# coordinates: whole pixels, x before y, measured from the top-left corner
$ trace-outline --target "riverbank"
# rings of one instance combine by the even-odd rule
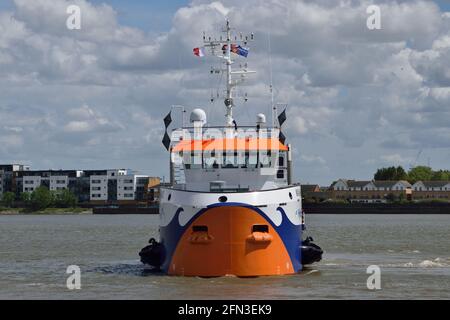
[[[354,203],[350,204],[342,203],[309,203],[305,202],[302,207],[307,214],[390,214],[394,215],[399,214],[429,214],[450,214],[450,203],[439,202],[421,203],[394,203],[390,204],[384,203]],[[0,208],[0,215],[93,215],[128,215],[132,214],[136,215],[155,215],[159,214],[159,206],[145,207],[119,206],[117,207],[74,208],[49,208],[44,210],[34,211],[22,208]]]
[[[93,214],[93,210],[88,208],[48,208],[43,210],[31,211],[30,209],[22,208],[0,208],[0,215],[89,215]]]
[[[148,215],[155,215],[159,214],[159,206],[144,207],[128,206],[118,206],[116,207],[97,207],[93,208],[93,214],[96,215],[116,215],[127,214]]]

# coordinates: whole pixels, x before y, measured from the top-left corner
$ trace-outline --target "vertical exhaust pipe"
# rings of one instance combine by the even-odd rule
[[[287,181],[288,185],[292,185],[293,168],[292,163],[292,157],[291,144],[288,144],[287,162]]]
[[[174,165],[172,159],[172,148],[170,148],[169,156],[169,160],[170,180],[170,185],[173,186],[175,185],[174,169]]]

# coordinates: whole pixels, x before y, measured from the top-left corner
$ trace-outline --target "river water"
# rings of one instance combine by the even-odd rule
[[[216,278],[192,278],[172,277],[148,273],[140,263],[137,254],[151,236],[157,236],[158,216],[119,215],[114,216],[0,216],[0,299],[450,299],[450,215],[311,215],[307,217],[308,232],[325,251],[323,261],[297,275],[277,277],[243,278],[228,277]],[[68,265],[78,265],[81,269],[81,290],[69,291],[66,286]],[[366,283],[369,276],[366,272],[369,265],[378,265],[381,270],[381,290],[369,290]]]

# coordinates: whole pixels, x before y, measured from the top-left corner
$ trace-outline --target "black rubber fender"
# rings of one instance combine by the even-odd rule
[[[321,247],[320,247],[314,243],[313,242],[313,238],[309,237],[307,239],[303,241],[301,247],[300,246],[301,254],[301,263],[304,265],[308,265],[322,260],[323,251]]]
[[[158,268],[163,264],[165,257],[165,249],[163,245],[155,240],[154,238],[150,238],[149,245],[143,248],[139,253],[140,258],[142,263]]]

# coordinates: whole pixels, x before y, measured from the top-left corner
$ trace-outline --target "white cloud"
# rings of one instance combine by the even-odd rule
[[[386,164],[387,165],[404,165],[411,164],[413,160],[413,159],[409,157],[405,157],[404,155],[396,154],[387,154],[389,155],[384,155],[380,156],[380,160]]]
[[[23,137],[19,135],[13,134],[9,134],[11,135],[1,135],[0,138],[0,150],[5,149],[21,147],[23,145],[24,141]]]
[[[310,164],[315,164],[324,165],[326,164],[326,160],[319,156],[309,155],[301,155],[301,157],[300,157],[302,161],[307,163]]]
[[[92,129],[89,123],[85,121],[70,121],[64,128],[64,130],[67,132],[87,132],[91,130]]]
[[[306,133],[308,130],[306,126],[306,122],[302,117],[298,116],[291,120],[292,125],[297,133],[302,134]]]
[[[88,106],[86,105],[81,106],[83,107],[77,108],[73,108],[69,110],[68,111],[67,113],[70,117],[78,119],[89,119],[94,117],[95,115],[94,111]]]

